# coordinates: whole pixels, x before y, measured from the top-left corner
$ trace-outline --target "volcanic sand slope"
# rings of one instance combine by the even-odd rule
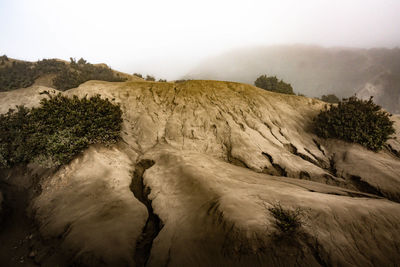
[[[42,235],[47,238],[61,237],[61,248],[69,253],[73,261],[84,264],[114,266],[134,265],[207,266],[335,265],[384,266],[400,262],[400,243],[397,238],[400,234],[400,179],[399,140],[389,140],[390,147],[378,153],[371,152],[358,145],[335,140],[321,140],[312,133],[311,120],[325,104],[314,99],[272,93],[244,84],[210,81],[192,81],[181,83],[136,82],[116,83],[90,81],[63,94],[81,96],[99,94],[121,104],[124,118],[121,142],[110,148],[92,146],[70,163],[41,181],[42,193],[31,202]],[[274,218],[267,208],[278,202],[286,209],[303,208],[304,222],[299,232],[290,236],[282,235],[276,227]],[[3,112],[16,103],[12,100],[40,89],[34,87],[0,94],[0,104]],[[400,125],[399,117],[393,116],[398,130]],[[34,98],[29,104],[37,104],[38,98]]]
[[[132,162],[128,155],[115,148],[111,149],[91,147],[79,159],[75,160],[55,173],[53,177],[42,184],[43,191],[33,204],[37,220],[41,222],[41,232],[46,237],[63,235],[63,247],[74,254],[77,261],[96,266],[102,262],[109,266],[128,266],[133,265],[133,260],[130,256],[134,251],[136,240],[140,235],[147,218],[146,209],[138,200],[134,198],[129,188],[131,181],[131,170]],[[93,260],[92,252],[97,253]]]

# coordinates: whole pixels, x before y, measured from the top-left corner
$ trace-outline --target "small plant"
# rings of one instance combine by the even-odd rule
[[[393,127],[393,121],[389,120],[391,115],[373,102],[372,97],[368,100],[361,100],[354,96],[347,99],[340,100],[337,106],[333,105],[320,112],[314,120],[315,133],[320,137],[325,138],[337,138],[349,142],[358,143],[367,148],[374,151],[377,151],[381,149],[387,140],[395,131]]]
[[[138,73],[134,73],[133,76],[135,76],[139,78],[143,78],[142,74]]]
[[[279,202],[278,202],[269,207],[268,209],[275,219],[275,223],[277,228],[279,229],[281,233],[286,234],[292,234],[296,232],[302,225],[303,216],[304,210],[300,208],[296,208],[295,210],[284,209]]]
[[[165,79],[159,79],[158,82],[167,82],[167,80]]]

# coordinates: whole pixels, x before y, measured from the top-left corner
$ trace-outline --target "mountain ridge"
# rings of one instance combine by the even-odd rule
[[[295,91],[313,97],[319,97],[325,94],[335,94],[340,97],[349,97],[357,93],[360,97],[368,98],[372,95],[377,103],[394,113],[400,113],[400,82],[398,78],[400,74],[400,49],[374,48],[368,49],[335,47],[329,48],[307,45],[277,45],[275,46],[263,46],[234,50],[206,60],[188,72],[185,78],[227,80],[253,84],[257,77],[263,74],[271,76],[275,75],[287,82],[291,83]]]

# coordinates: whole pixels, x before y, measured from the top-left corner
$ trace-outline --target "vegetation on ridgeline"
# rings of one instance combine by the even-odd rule
[[[98,80],[116,82],[127,80],[116,74],[108,67],[90,64],[82,58],[76,62],[72,57],[69,64],[55,59],[44,59],[35,63],[20,61],[14,61],[10,64],[4,66],[0,68],[0,91],[6,91],[21,88],[25,88],[31,86],[40,75],[51,74],[56,74],[52,84],[59,90],[65,90],[76,87],[89,80]],[[5,56],[0,57],[0,64],[10,60]]]
[[[7,65],[1,68],[0,69],[0,91],[6,91],[15,89],[20,88],[30,87],[39,76],[38,73],[33,66],[33,63],[28,62],[24,62],[12,61],[11,65]]]
[[[145,80],[148,81],[155,81],[155,77],[150,75],[147,75]]]
[[[89,63],[82,58],[76,62],[72,57],[70,60],[70,68],[66,68],[61,71],[55,78],[53,82],[57,89],[64,90],[76,87],[85,82],[89,80],[98,80],[114,82],[118,82],[125,81],[126,78],[119,77],[119,74],[115,75],[111,68],[103,66],[97,66]]]
[[[329,94],[327,95],[323,95],[321,96],[321,100],[328,103],[337,103],[341,100],[335,95],[333,94]]]
[[[146,75],[145,79],[144,76],[142,74],[138,73],[133,73],[133,76],[135,76],[139,78],[141,78],[147,81],[156,81],[156,78],[154,76],[150,75]],[[158,82],[167,82],[167,80],[165,79],[160,78],[159,80],[158,78]]]
[[[108,145],[116,142],[119,138],[122,122],[122,112],[119,106],[112,103],[108,99],[103,99],[98,95],[89,98],[85,97],[80,99],[76,96],[69,98],[59,94],[41,100],[39,107],[29,109],[23,106],[17,106],[17,110],[10,110],[5,114],[0,114],[0,168],[9,168],[21,163],[26,164],[30,162],[34,162],[46,167],[58,166],[66,163],[91,144],[99,143]]]
[[[377,151],[381,149],[387,140],[395,131],[393,127],[393,121],[389,120],[391,115],[373,102],[372,97],[368,100],[361,100],[354,96],[338,102],[338,105],[330,105],[330,107],[320,112],[314,120],[314,126],[316,134],[320,137],[325,138],[335,138],[354,143],[358,143],[367,148],[374,151]]]
[[[173,81],[176,83],[181,83],[189,81],[192,81],[192,79],[180,79],[178,80]]]
[[[8,57],[5,55],[1,56],[0,57],[0,65],[5,65],[5,63],[9,61]]]
[[[261,75],[255,80],[254,85],[260,88],[270,91],[279,93],[288,94],[294,95],[293,89],[291,85],[287,83],[286,83],[282,80],[278,80],[276,76],[273,76],[269,77],[266,75]]]

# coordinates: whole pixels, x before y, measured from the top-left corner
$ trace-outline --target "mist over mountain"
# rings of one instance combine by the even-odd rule
[[[0,0],[0,97],[0,267],[284,267],[288,266],[327,267],[400,267],[400,0],[322,0],[164,1]]]
[[[324,94],[334,93],[339,97],[347,97],[356,94],[364,99],[374,95],[374,101],[393,113],[400,113],[400,48],[391,49],[385,48],[361,49],[355,48],[328,48],[306,45],[282,45],[280,46],[270,46],[252,47],[233,50],[216,57],[210,58],[188,72],[184,78],[226,80],[253,84],[256,78],[262,74],[275,75],[279,78],[292,84],[294,91],[312,97],[319,97]]]

